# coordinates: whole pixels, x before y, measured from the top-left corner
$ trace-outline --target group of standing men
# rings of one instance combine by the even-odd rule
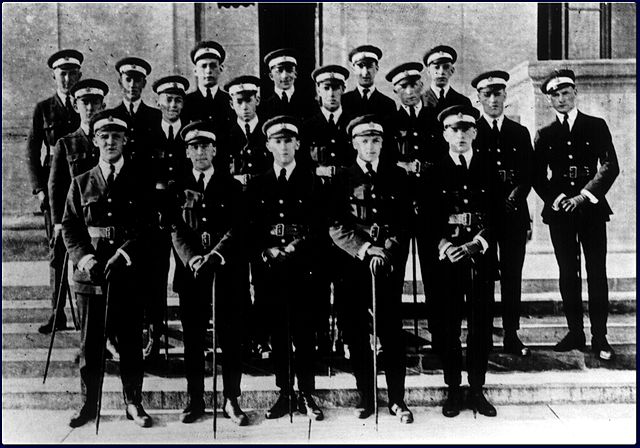
[[[405,350],[400,309],[407,258],[417,248],[430,315],[429,322],[433,348],[442,359],[448,393],[442,412],[451,418],[468,406],[489,417],[497,414],[482,392],[492,340],[494,281],[500,278],[505,352],[527,357],[531,350],[518,339],[522,270],[530,218],[526,200],[532,185],[545,202],[543,218],[549,225],[560,270],[560,287],[570,332],[556,347],[559,352],[584,347],[578,257],[582,243],[587,265],[593,350],[604,360],[614,355],[606,339],[607,294],[605,222],[611,213],[604,196],[620,171],[606,122],[577,111],[575,76],[569,69],[552,72],[541,87],[559,118],[538,132],[533,152],[529,130],[504,115],[508,72],[486,71],[473,80],[482,112],[449,85],[458,55],[453,48],[440,45],[428,51],[421,62],[402,63],[385,74],[397,97],[396,101],[382,94],[374,84],[383,51],[372,45],[359,46],[349,53],[351,69],[329,64],[313,70],[316,98],[296,89],[297,57],[294,49],[277,49],[265,57],[275,93],[262,99],[259,78],[249,75],[235,77],[222,89],[218,83],[227,54],[215,41],[202,41],[190,52],[197,84],[190,94],[188,79],[175,75],[158,78],[153,84],[159,110],[140,100],[152,67],[146,60],[128,56],[115,65],[123,98],[119,107],[104,111],[108,85],[97,79],[80,79],[83,55],[75,50],[59,50],[48,61],[58,88],[55,95],[37,105],[27,147],[33,188],[51,222],[51,259],[54,309],[60,313],[39,329],[44,333],[67,327],[62,303],[56,305],[66,252],[73,263],[74,292],[78,303],[82,336],[80,368],[83,405],[69,424],[79,426],[95,417],[104,340],[111,339],[119,352],[127,417],[144,427],[153,423],[141,404],[143,357],[156,357],[164,327],[169,257],[176,254],[174,288],[179,294],[189,401],[180,419],[189,424],[204,414],[204,369],[207,329],[212,311],[219,317],[215,328],[223,354],[223,414],[241,426],[249,420],[238,404],[244,341],[235,330],[248,321],[259,350],[272,349],[279,396],[266,418],[277,418],[296,410],[318,421],[324,415],[313,399],[315,347],[330,345],[329,322],[333,302],[338,325],[349,351],[360,397],[355,414],[365,419],[374,412],[376,384],[370,334],[372,327],[381,341],[390,412],[406,424],[414,419],[404,400]],[[466,359],[470,391],[466,402],[460,388],[462,371],[461,322],[466,316],[469,327]],[[358,79],[355,90],[344,92],[350,72]],[[142,348],[143,320],[148,324],[149,344]],[[426,88],[421,78],[425,66],[432,81]]]

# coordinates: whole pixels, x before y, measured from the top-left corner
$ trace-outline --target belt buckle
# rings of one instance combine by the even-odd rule
[[[283,223],[278,223],[280,224],[276,224],[276,232],[275,236],[279,237],[283,237],[285,233],[285,227]]]
[[[201,236],[201,240],[203,247],[207,249],[210,247],[211,241],[211,235],[207,232],[203,232]]]
[[[376,224],[374,223],[371,227],[369,232],[370,236],[373,241],[377,241],[380,234],[380,227]]]
[[[572,179],[576,179],[577,177],[577,170],[578,172],[577,166],[570,166],[569,169],[569,178]]]
[[[420,160],[416,160],[414,161],[415,165],[415,174],[419,175],[421,172],[422,165]]]
[[[462,219],[462,225],[465,226],[470,226],[471,224],[471,213],[467,212],[462,214],[463,218]]]
[[[502,182],[506,182],[507,178],[507,174],[506,170],[498,170],[498,173],[502,181]]]
[[[110,227],[105,227],[106,233],[106,238],[111,239],[115,239],[115,228],[112,226],[108,226]]]

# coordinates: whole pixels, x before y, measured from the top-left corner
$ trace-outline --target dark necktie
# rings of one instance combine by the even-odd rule
[[[282,94],[282,101],[286,104],[288,104],[289,100],[289,99],[286,92],[283,91]]]
[[[440,89],[440,93],[439,95],[438,102],[441,103],[443,102],[445,98],[444,95],[444,89]]]
[[[368,97],[370,90],[368,88],[364,88],[363,91],[363,100],[365,100],[365,101],[369,99],[369,95]]]
[[[415,106],[409,106],[410,116],[411,119],[413,120],[417,119],[416,118]]]
[[[466,172],[468,167],[467,168],[467,163],[465,158],[463,155],[459,155],[459,157],[460,165],[465,172]]]
[[[208,103],[214,102],[213,101],[213,97],[212,95],[211,88],[207,88],[206,96],[205,98]]]
[[[109,172],[106,182],[107,180],[107,187],[111,187],[115,179],[115,167],[114,165],[110,163],[109,166]]]
[[[279,185],[284,186],[287,184],[286,171],[286,169],[285,168],[281,168],[278,178],[278,181]]]
[[[73,112],[73,108],[70,100],[70,96],[68,95],[66,96],[65,105],[66,109],[70,112]]]
[[[200,172],[200,174],[197,182],[198,190],[203,193],[204,193],[205,189],[204,180],[204,176],[205,178],[204,172]]]
[[[329,124],[334,127],[335,127],[334,115],[332,112],[329,116]]]
[[[365,165],[365,169],[366,167],[368,177],[373,181],[375,177],[375,171],[374,171],[371,163],[370,162],[366,162]]]
[[[493,146],[494,148],[498,148],[499,144],[500,132],[497,124],[497,120],[495,118],[492,123],[492,134]]]
[[[245,123],[245,132],[247,140],[248,142],[251,130],[250,129],[250,125],[247,123]]]
[[[173,126],[171,125],[169,125],[168,135],[168,139],[169,141],[173,141],[175,137],[174,138]]]
[[[133,103],[130,103],[129,110],[130,116],[133,117],[134,117],[135,113],[134,107]]]
[[[570,134],[570,128],[568,120],[568,114],[564,113],[563,116],[562,126],[565,133],[565,135],[569,136]]]

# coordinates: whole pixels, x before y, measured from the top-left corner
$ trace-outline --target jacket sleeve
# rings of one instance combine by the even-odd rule
[[[525,201],[530,192],[532,184],[533,160],[533,150],[529,131],[524,127],[519,128],[518,145],[518,155],[517,162],[520,175],[519,183],[514,188],[511,193],[518,201]]]
[[[597,147],[600,166],[594,178],[583,187],[600,200],[604,198],[605,194],[608,192],[620,171],[616,152],[612,140],[611,134],[605,120],[598,119],[598,131],[594,133],[598,138]]]
[[[54,148],[49,177],[48,182],[48,190],[53,222],[55,224],[60,224],[63,218],[65,206],[65,201],[69,188],[71,177],[67,160],[67,151],[64,139],[59,139]]]
[[[218,252],[224,258],[225,262],[237,261],[243,257],[245,253],[245,248],[243,242],[247,233],[246,205],[244,203],[244,198],[242,194],[242,186],[237,180],[231,180],[229,184],[229,200],[228,202],[231,206],[229,223],[230,221],[230,225],[226,232],[212,251]]]
[[[549,163],[547,151],[548,145],[541,131],[538,131],[534,141],[533,166],[533,171],[532,175],[533,187],[536,192],[545,203],[550,205],[558,196],[551,191],[551,184],[548,178],[548,172]]]
[[[76,180],[73,180],[66,199],[65,209],[62,221],[62,235],[70,258],[75,266],[85,255],[95,254],[84,218],[81,202],[80,188]]]
[[[26,150],[26,155],[33,194],[37,194],[41,191],[47,191],[46,178],[45,180],[41,162],[41,150],[43,142],[45,142],[44,119],[41,103],[36,105],[33,113],[31,130],[28,136]]]

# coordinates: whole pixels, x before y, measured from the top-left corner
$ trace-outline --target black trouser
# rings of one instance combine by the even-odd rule
[[[312,283],[308,269],[304,269],[304,265],[294,259],[280,264],[265,270],[265,282],[263,286],[264,295],[268,310],[267,318],[270,326],[269,331],[271,336],[276,383],[277,387],[288,393],[293,392],[294,380],[294,372],[298,382],[299,392],[310,393],[315,392],[314,360],[315,356],[314,337],[314,310],[307,300]],[[295,354],[292,350],[291,342],[295,347]]]
[[[151,231],[151,235],[148,253],[148,259],[146,267],[146,288],[143,292],[145,301],[145,308],[144,310],[146,323],[152,326],[154,334],[149,336],[158,337],[160,328],[163,328],[167,307],[167,294],[168,276],[172,251],[172,244],[170,232],[156,228]]]
[[[200,400],[204,392],[205,349],[212,348],[211,340],[207,336],[207,330],[212,312],[212,276],[206,276],[197,280],[186,279],[179,295],[180,309],[184,341],[185,371],[187,382],[187,391],[191,399]],[[237,279],[222,266],[216,275],[216,332],[218,345],[222,350],[223,393],[225,398],[237,398],[241,392],[240,388],[242,369],[242,344],[243,302],[240,295],[238,284],[233,290],[229,286]]]
[[[527,228],[512,222],[513,225],[506,225],[497,232],[497,242],[499,253],[499,262],[500,274],[502,314],[503,328],[506,332],[514,332],[519,329],[522,279],[522,270],[525,256],[527,232]]]
[[[136,279],[131,275],[121,274],[120,279],[111,282],[108,315],[108,331],[117,338],[120,358],[119,366],[125,404],[140,404],[143,379],[142,340],[142,304],[139,298],[134,294],[131,285]],[[104,348],[104,318],[106,299],[106,287],[103,287],[103,294],[98,295],[77,292],[77,299],[81,328],[81,350],[80,365],[81,391],[84,404],[94,407],[98,399],[99,375],[102,364],[101,356]]]
[[[373,353],[371,349],[370,336],[372,329],[372,317],[369,311],[372,307],[372,277],[367,261],[349,261],[345,266],[345,274],[342,280],[343,293],[340,297],[342,303],[339,308],[344,338],[350,349],[352,366],[358,390],[367,397],[373,398]],[[404,400],[405,370],[406,360],[401,317],[400,315],[401,291],[398,287],[400,277],[404,278],[404,269],[395,269],[391,277],[379,277],[376,284],[377,294],[376,310],[377,318],[377,334],[383,350],[383,364],[387,381],[389,403],[399,403]]]
[[[62,276],[64,269],[64,265],[63,264],[66,252],[66,248],[62,236],[61,231],[56,238],[55,233],[52,228],[52,237],[49,243],[50,247],[49,251],[50,267],[50,286],[53,288],[51,301],[52,305],[52,315],[55,311],[57,298],[62,281]],[[64,311],[67,297],[66,293],[60,296],[60,302],[58,310],[58,319],[66,319]],[[46,209],[44,213],[50,213]]]
[[[473,388],[479,388],[484,385],[489,353],[492,346],[492,331],[494,282],[486,266],[482,265],[482,261],[476,261],[478,268],[474,273],[474,279],[471,283],[471,263],[466,260],[452,264],[446,259],[438,263],[438,283],[437,298],[434,302],[430,325],[435,343],[443,364],[445,383],[449,386],[457,386],[461,384],[462,359],[462,349],[460,340],[462,319],[466,314],[468,327],[466,360],[469,384]]]
[[[606,271],[606,254],[607,250],[606,225],[605,220],[589,219],[581,219],[576,214],[576,219],[568,220],[555,224],[550,224],[550,234],[559,268],[559,282],[564,312],[566,316],[569,330],[575,332],[583,332],[583,323],[582,290],[579,261],[580,251],[579,242],[584,252],[588,286],[588,303],[591,326],[591,332],[594,337],[604,337],[607,333],[608,303],[608,287]]]

